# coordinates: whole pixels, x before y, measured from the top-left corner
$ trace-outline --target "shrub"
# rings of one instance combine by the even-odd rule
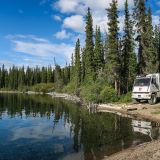
[[[119,100],[120,103],[128,103],[132,102],[131,93],[131,92],[126,93],[128,94],[122,95],[121,96]]]
[[[72,94],[75,92],[75,84],[72,82],[71,81],[68,85],[64,86],[64,89],[63,87],[62,92]]]
[[[116,102],[118,99],[116,95],[116,93],[114,89],[109,85],[107,84],[104,88],[100,93],[100,95],[101,101],[107,103],[112,102]]]
[[[50,92],[54,90],[54,84],[52,83],[38,83],[40,84],[36,84],[31,87],[30,88],[31,91],[40,92],[47,93],[45,92]]]

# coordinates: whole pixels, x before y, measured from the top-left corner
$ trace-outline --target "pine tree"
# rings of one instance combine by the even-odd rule
[[[148,59],[146,52],[145,53],[146,49],[146,34],[147,30],[146,17],[147,17],[146,12],[145,1],[147,0],[134,0],[135,4],[134,16],[136,24],[136,29],[137,35],[136,39],[138,42],[138,67],[137,65],[138,69],[138,74],[142,74],[146,73],[147,61],[147,57]]]
[[[109,74],[108,78],[112,80],[112,83],[114,83],[115,89],[117,93],[118,94],[119,94],[120,84],[120,60],[118,46],[118,33],[119,29],[118,24],[118,16],[117,5],[118,5],[116,0],[112,0],[112,3],[110,3],[110,8],[107,9],[109,23],[108,21],[108,51],[106,59],[107,59],[107,64],[108,76]]]
[[[136,74],[136,54],[134,52],[134,47],[133,30],[133,22],[131,20],[129,11],[128,6],[128,0],[126,0],[125,5],[125,15],[124,30],[124,34],[122,42],[123,48],[122,46],[122,50],[121,61],[122,59],[121,66],[122,64],[121,73],[121,86],[123,91],[122,91],[123,93],[127,93],[129,89],[129,85],[130,81],[132,84]]]
[[[156,71],[156,51],[154,47],[154,35],[152,23],[152,14],[151,9],[149,6],[148,12],[146,18],[146,30],[145,37],[146,41],[145,42],[145,46],[144,51],[147,57],[146,60],[146,72],[149,73],[155,73]]]
[[[53,78],[52,67],[50,65],[47,70],[47,83],[49,83],[53,82]]]
[[[5,87],[5,67],[3,63],[2,67],[1,76],[1,88]]]
[[[156,55],[157,59],[156,57],[157,60],[157,65],[156,66],[157,70],[156,68],[157,72],[160,72],[160,23],[159,26],[155,26],[154,37],[155,37],[154,40],[154,46],[156,50]]]
[[[80,49],[80,40],[78,39],[76,43],[75,52],[75,75],[76,83],[76,87],[77,89],[80,85],[81,81],[81,64]]]
[[[22,89],[25,85],[25,77],[24,66],[21,68],[19,68],[18,73],[18,88]]]
[[[103,44],[101,38],[101,34],[100,27],[97,28],[96,26],[96,30],[95,43],[94,53],[94,57],[95,71],[97,76],[98,72],[104,68],[104,55]]]
[[[93,24],[92,15],[89,7],[88,10],[86,18],[86,25],[85,30],[86,34],[86,38],[85,43],[86,41],[85,48],[85,65],[86,69],[85,74],[85,79],[87,76],[87,80],[93,80],[94,76],[94,50],[93,35]]]
[[[85,80],[86,72],[85,59],[85,48],[83,48],[81,52],[82,54],[82,75],[81,80],[84,81]]]

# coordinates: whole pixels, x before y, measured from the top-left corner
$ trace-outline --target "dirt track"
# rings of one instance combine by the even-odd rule
[[[146,103],[143,103],[139,104],[103,104],[99,105],[97,109],[99,113],[100,112],[103,112],[112,111],[116,113],[117,112],[122,113],[124,114],[133,116],[138,118],[147,119],[151,121],[160,122],[160,103],[159,103],[155,105],[150,105]]]
[[[121,152],[115,154],[109,157],[104,158],[104,160],[160,160],[160,141],[155,141],[145,144],[140,145],[136,147],[125,150]]]

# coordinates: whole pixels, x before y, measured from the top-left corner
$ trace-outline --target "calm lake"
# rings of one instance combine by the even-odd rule
[[[160,137],[160,131],[158,123],[144,121],[140,121],[129,118],[127,118],[110,113],[90,113],[82,107],[71,102],[60,99],[53,99],[48,96],[7,94],[0,94],[0,160],[95,160],[101,160],[104,156],[108,156],[112,154],[135,145],[157,139]]]

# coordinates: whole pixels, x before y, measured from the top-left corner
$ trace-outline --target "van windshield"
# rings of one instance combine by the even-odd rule
[[[151,78],[139,78],[135,80],[135,82],[134,86],[149,86],[150,84]]]

